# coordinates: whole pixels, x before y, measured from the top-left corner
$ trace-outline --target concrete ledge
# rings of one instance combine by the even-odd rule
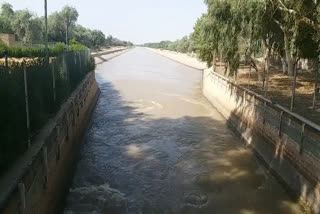
[[[101,52],[96,54],[92,54],[93,58],[94,57],[96,64],[96,65],[101,64],[110,60],[127,52],[131,50],[133,48],[122,48],[124,49],[120,49],[109,51]]]
[[[265,102],[258,104],[259,100],[258,97],[252,96],[238,87],[226,81],[217,74],[210,72],[212,71],[208,69],[203,71],[203,94],[213,105],[229,122],[241,135],[243,139],[256,153],[266,164],[269,168],[289,190],[297,196],[305,207],[309,207],[315,213],[320,213],[320,160],[314,155],[314,151],[301,150],[304,146],[293,137],[296,133],[281,132],[281,122],[278,124],[272,124],[273,121],[278,121],[279,117],[266,119],[265,112],[258,109],[258,106],[265,105],[265,109],[272,110]],[[300,128],[299,124],[296,124],[292,119],[292,126],[296,126]],[[276,117],[278,112],[273,112]]]
[[[120,48],[118,49],[107,50],[103,51],[90,54],[94,57],[97,57],[110,54],[126,50],[129,48]]]
[[[100,93],[98,86],[95,80],[95,73],[91,71],[79,85],[66,102],[62,106],[60,110],[54,118],[48,122],[46,126],[41,131],[34,141],[31,148],[21,157],[8,173],[3,176],[0,181],[0,213],[5,214],[27,213],[38,214],[45,214],[55,213],[60,204],[67,186],[68,181],[75,158],[82,140],[83,134],[87,126]]]

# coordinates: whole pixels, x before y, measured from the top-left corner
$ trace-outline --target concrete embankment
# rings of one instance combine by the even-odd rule
[[[103,50],[99,52],[93,52],[92,55],[95,59],[95,63],[98,64],[100,64],[120,55],[129,51],[132,48],[124,47],[118,47],[120,48],[115,48]]]
[[[231,81],[207,68],[203,70],[203,94],[212,104],[229,122],[240,135],[247,145],[251,147],[255,152],[265,163],[270,170],[289,191],[299,199],[305,208],[311,212],[320,213],[320,143],[319,126],[304,118],[291,112],[283,107],[253,92],[239,86],[235,84]],[[189,56],[168,51],[152,50],[162,55],[179,62],[195,68],[200,69],[201,62],[196,63],[196,59]]]
[[[163,56],[178,62],[193,68],[201,70],[206,69],[207,67],[206,63],[202,62],[201,62],[195,57],[190,55],[177,52],[170,51],[166,50],[162,50],[149,48],[148,49]]]
[[[74,168],[76,156],[82,142],[83,134],[90,120],[92,112],[99,97],[100,91],[95,79],[95,72],[90,72],[62,106],[60,110],[54,118],[50,120],[37,136],[32,144],[31,148],[19,159],[9,171],[0,178],[0,214],[19,214],[23,213],[44,214],[56,213],[63,201]],[[95,59],[97,64],[115,57],[126,52],[131,49],[125,48],[114,48],[91,54]]]

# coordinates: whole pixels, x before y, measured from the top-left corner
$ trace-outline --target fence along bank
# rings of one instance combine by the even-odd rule
[[[8,67],[0,65],[0,113],[1,119],[0,126],[0,164],[2,173],[0,179],[0,213],[54,213],[55,207],[62,195],[73,160],[81,140],[81,136],[90,118],[90,114],[95,104],[99,94],[99,90],[95,80],[94,71],[94,62],[89,50],[74,52],[69,52],[59,56],[51,57],[49,65],[43,58],[27,59],[9,59]]]
[[[311,207],[315,213],[320,213],[320,126],[308,120],[269,100],[264,97],[237,85],[228,79],[206,68],[203,73],[203,93],[208,99],[228,120],[233,127],[239,132],[246,143],[252,147],[261,158],[265,161],[267,165],[282,182],[304,203]]]

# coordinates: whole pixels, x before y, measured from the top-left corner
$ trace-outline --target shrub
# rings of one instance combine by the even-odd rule
[[[71,41],[70,39],[70,44],[69,51],[73,51],[71,52],[78,51],[86,50],[89,48],[87,47],[74,39],[72,39]]]
[[[3,58],[7,51],[7,56],[10,57],[19,58],[23,58],[25,57],[30,58],[45,57],[46,55],[46,50],[44,46],[38,47],[9,47],[5,45],[0,45],[0,58]],[[66,51],[66,49],[65,44],[60,42],[61,43],[56,43],[54,47],[50,47],[49,50],[49,56],[54,57],[59,56]],[[88,50],[88,48],[75,40],[71,40],[69,50],[67,51],[72,52],[86,50]]]

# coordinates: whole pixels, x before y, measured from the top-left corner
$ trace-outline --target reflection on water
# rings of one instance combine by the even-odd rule
[[[92,119],[92,123],[87,134],[87,142],[83,146],[80,159],[67,201],[64,213],[135,214],[190,214],[207,213],[228,214],[232,213],[249,214],[282,214],[301,213],[298,206],[287,195],[281,186],[268,174],[249,149],[245,148],[238,137],[228,127],[224,118],[202,97],[200,88],[201,72],[181,65],[141,48],[137,48],[97,67],[97,78],[102,92]]]

